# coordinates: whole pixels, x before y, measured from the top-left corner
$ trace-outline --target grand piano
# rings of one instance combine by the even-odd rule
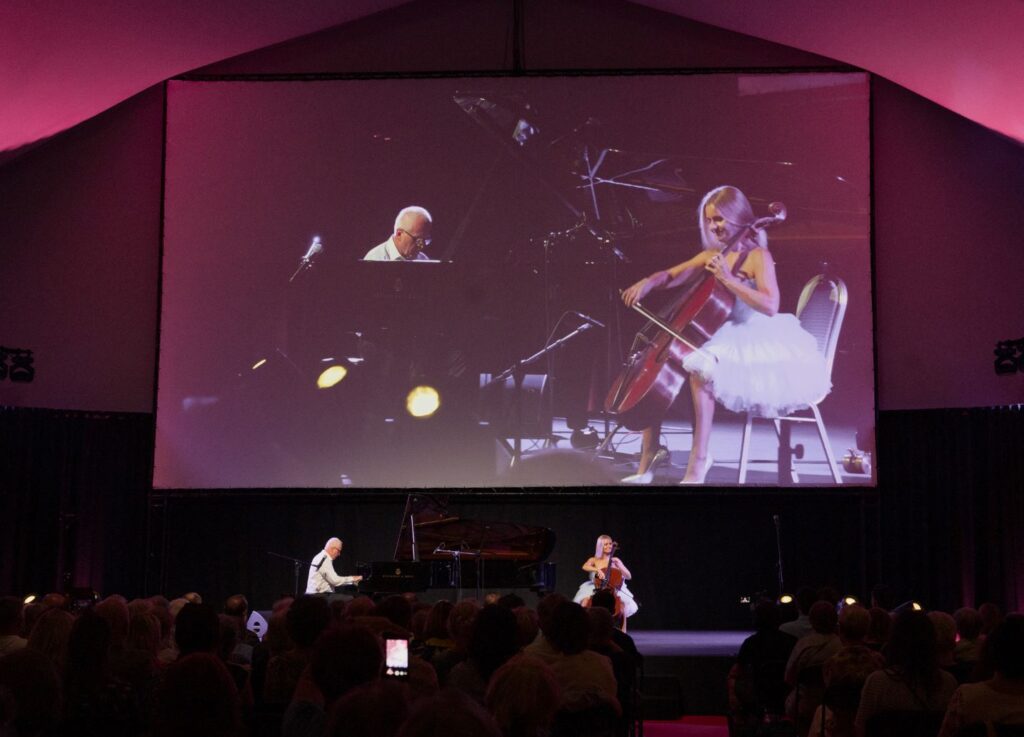
[[[448,499],[443,496],[416,494],[408,497],[393,560],[357,564],[357,572],[364,577],[358,586],[360,593],[405,592],[421,592],[430,589],[476,589],[479,593],[485,590],[524,588],[543,594],[554,589],[556,564],[547,560],[555,544],[555,533],[548,528],[514,523],[468,519],[448,511]]]

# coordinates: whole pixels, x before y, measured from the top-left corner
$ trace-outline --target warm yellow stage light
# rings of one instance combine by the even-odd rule
[[[920,611],[923,609],[922,605],[915,601],[913,602],[912,603],[912,609],[915,611]]]
[[[793,602],[793,597],[788,594],[783,594],[779,599],[779,604],[789,604]]]
[[[35,594],[29,594],[23,599],[23,604],[26,605],[33,603],[37,598]]]
[[[853,596],[848,596],[843,599],[845,605],[850,606],[857,604],[858,602],[857,598]]]
[[[417,418],[427,418],[431,416],[436,412],[440,405],[440,396],[435,388],[428,386],[417,386],[408,393],[407,397],[406,408],[410,415]]]
[[[254,370],[260,367],[266,363],[268,359],[264,358],[263,358],[259,360],[251,367],[253,371]]]
[[[321,373],[317,379],[317,388],[324,389],[332,387],[344,379],[349,371],[342,365],[334,365],[327,368]]]

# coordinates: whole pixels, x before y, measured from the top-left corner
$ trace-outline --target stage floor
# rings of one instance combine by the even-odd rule
[[[737,485],[743,424],[741,416],[721,411],[716,419],[709,450],[715,462],[705,481],[705,486],[722,486]],[[799,478],[798,483],[780,482],[787,486],[812,486],[835,485],[814,423],[791,423],[791,445],[803,447],[803,459],[792,458],[793,467]],[[755,420],[751,438],[746,485],[780,485],[777,468],[778,442],[772,422],[765,420]],[[683,477],[691,444],[692,428],[688,422],[666,421],[662,428],[661,442],[670,451],[668,462],[657,465],[652,486],[669,486],[677,484]],[[614,475],[624,477],[636,472],[641,446],[641,434],[623,429],[616,433],[608,448],[610,457],[607,461]],[[825,418],[832,454],[839,465],[844,485],[871,485],[871,475],[851,473],[842,468],[841,460],[848,450],[856,448],[856,428],[830,422]],[[557,448],[568,448],[571,431],[566,426],[564,418],[556,417],[553,421],[553,436],[558,439]],[[590,426],[596,430],[600,439],[605,439],[604,420],[591,420]],[[524,457],[544,447],[539,441],[528,442],[524,449]]]
[[[753,633],[749,631],[698,631],[676,630],[630,630],[629,633],[641,654],[647,657],[735,657],[743,641]]]

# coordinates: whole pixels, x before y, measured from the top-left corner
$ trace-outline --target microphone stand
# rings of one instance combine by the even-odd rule
[[[773,514],[773,521],[775,529],[776,542],[777,546],[777,561],[778,583],[778,597],[781,597],[784,592],[784,584],[783,565],[781,545],[780,519],[778,514]]]
[[[514,380],[514,427],[515,431],[513,457],[510,467],[518,466],[522,453],[522,386],[526,373],[525,368],[543,358],[566,343],[594,326],[590,323],[585,322],[574,330],[561,338],[547,345],[529,357],[517,360],[514,364],[490,380],[483,388],[485,390],[498,383],[504,383],[511,375]]]
[[[312,567],[312,560],[300,559],[270,551],[265,551],[267,555],[288,561],[292,563],[294,567],[294,596],[299,597],[299,586],[300,574],[302,566]]]

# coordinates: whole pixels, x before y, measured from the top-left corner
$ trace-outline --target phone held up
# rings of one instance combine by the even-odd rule
[[[385,638],[385,669],[384,674],[386,678],[399,679],[407,679],[409,671],[409,640],[405,638],[400,638],[389,636]]]

